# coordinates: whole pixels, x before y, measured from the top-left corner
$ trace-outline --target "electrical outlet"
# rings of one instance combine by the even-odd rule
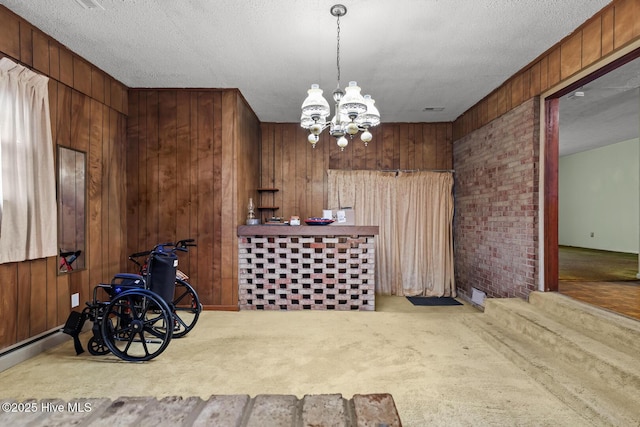
[[[594,236],[594,232],[591,232],[590,235],[591,238],[595,237]]]
[[[71,295],[71,308],[75,308],[75,307],[79,306],[79,293],[75,293]]]

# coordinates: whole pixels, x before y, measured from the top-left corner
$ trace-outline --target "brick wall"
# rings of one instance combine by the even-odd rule
[[[535,97],[497,118],[481,128],[454,142],[453,150],[455,174],[455,205],[454,232],[456,284],[459,292],[470,298],[472,287],[485,292],[488,297],[527,297],[530,292],[537,289],[538,276],[539,138],[540,126],[539,97]]]
[[[350,310],[375,311],[375,236],[337,236],[244,236],[239,239],[239,305],[241,310],[249,309],[270,310],[300,310],[304,309],[325,310]]]

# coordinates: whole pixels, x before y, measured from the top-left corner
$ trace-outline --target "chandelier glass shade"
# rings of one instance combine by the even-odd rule
[[[328,126],[330,135],[336,138],[338,146],[343,150],[358,132],[362,132],[361,139],[366,146],[372,139],[370,128],[380,124],[380,114],[371,95],[361,95],[361,89],[355,81],[351,81],[344,91],[340,87],[340,17],[345,15],[347,10],[345,6],[337,4],[331,8],[331,14],[337,18],[337,70],[338,82],[337,87],[333,92],[333,98],[335,106],[333,118],[329,119],[331,112],[330,106],[318,84],[312,84],[311,88],[307,91],[308,95],[302,105],[301,126],[309,131],[308,140],[314,148],[319,140],[319,136]]]

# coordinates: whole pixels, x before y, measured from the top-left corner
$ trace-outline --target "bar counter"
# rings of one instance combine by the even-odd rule
[[[244,310],[348,310],[375,311],[375,237],[379,231],[379,226],[361,226],[333,225],[319,226],[257,225],[247,226],[238,226],[239,274],[239,309]]]
[[[238,227],[238,236],[327,236],[366,235],[373,236],[378,234],[379,230],[379,226],[361,226],[339,225],[328,225],[324,226],[316,225],[312,226],[304,225],[297,226],[279,225],[242,225]]]

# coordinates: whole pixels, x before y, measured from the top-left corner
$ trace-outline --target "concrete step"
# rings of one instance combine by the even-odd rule
[[[488,317],[477,316],[474,318],[465,319],[470,329],[474,330],[495,349],[545,388],[562,402],[585,419],[585,425],[601,426],[612,425],[636,425],[631,422],[637,417],[632,410],[622,415],[617,407],[621,406],[628,406],[630,402],[619,403],[616,399],[618,393],[608,394],[608,390],[597,385],[593,387],[585,387],[583,382],[576,379],[571,368],[565,366],[565,362],[554,361],[537,345],[524,339],[516,333],[494,324]],[[601,399],[601,395],[608,396],[605,400]]]
[[[640,321],[576,300],[556,292],[532,292],[529,296],[528,302],[564,325],[636,357],[640,354]]]
[[[621,350],[598,339],[596,334],[586,335],[566,325],[564,320],[573,325],[568,311],[556,318],[536,305],[520,299],[486,299],[484,315],[467,318],[467,324],[508,358],[560,399],[595,425],[640,425],[640,357],[629,353],[628,349]],[[575,316],[583,315],[577,306]],[[615,324],[612,319],[609,328],[613,329]]]
[[[552,318],[545,311],[541,311],[539,307],[528,303],[520,299],[490,299],[485,308],[485,314],[492,319],[494,323],[506,327],[541,346],[553,354],[553,357],[580,368],[587,375],[600,382],[605,383],[613,388],[640,396],[640,359],[638,355],[631,355],[614,345],[609,345],[598,339],[571,328],[572,322],[569,316],[565,316],[564,321]]]

